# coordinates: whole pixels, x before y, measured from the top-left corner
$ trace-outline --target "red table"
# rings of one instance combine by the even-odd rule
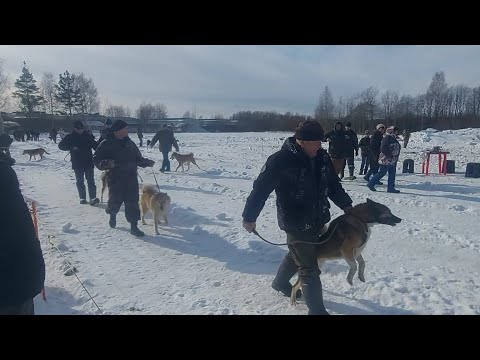
[[[445,151],[440,151],[436,152],[427,152],[426,164],[426,168],[425,166],[425,162],[422,162],[422,175],[424,172],[427,176],[429,174],[430,156],[438,154],[438,164],[439,174],[443,174],[446,175],[447,171],[447,154],[449,154],[449,152]],[[442,160],[442,154],[443,156],[443,163]]]

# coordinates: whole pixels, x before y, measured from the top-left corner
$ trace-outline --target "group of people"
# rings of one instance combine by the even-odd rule
[[[365,130],[365,136],[359,141],[356,133],[351,127],[351,123],[347,122],[344,129],[342,122],[337,122],[332,130],[325,135],[323,140],[327,141],[329,145],[328,150],[335,172],[341,179],[350,180],[355,180],[354,171],[354,155],[357,156],[360,149],[362,159],[359,174],[363,175],[369,189],[376,192],[375,185],[382,184],[380,180],[388,171],[388,177],[387,192],[394,193],[400,192],[395,187],[396,165],[400,154],[399,129],[395,126],[391,126],[386,128],[384,124],[378,124],[375,131],[371,135],[369,130]],[[409,132],[404,133],[404,148],[408,144]],[[349,177],[344,177],[344,169],[348,164],[349,173]]]
[[[105,127],[101,132],[99,140],[95,141],[94,136],[85,130],[84,124],[80,121],[76,121],[72,132],[64,137],[58,145],[59,149],[70,152],[72,165],[76,178],[76,184],[81,204],[87,204],[84,179],[87,180],[89,198],[91,206],[100,202],[97,196],[94,175],[94,167],[102,171],[108,171],[106,179],[109,193],[109,197],[105,211],[110,216],[109,223],[111,228],[116,228],[116,217],[123,203],[125,207],[125,217],[131,225],[131,234],[142,237],[144,233],[137,227],[140,217],[137,167],[153,167],[154,161],[143,157],[138,147],[128,136],[128,124],[122,120],[111,121],[107,119]],[[154,136],[150,146],[152,148],[159,141],[159,148],[163,155],[163,162],[160,171],[170,171],[170,164],[168,155],[173,145],[178,152],[179,148],[172,130],[165,126]],[[137,133],[141,142],[143,135],[140,128]]]

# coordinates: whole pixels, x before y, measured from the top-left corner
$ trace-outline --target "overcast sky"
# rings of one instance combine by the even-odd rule
[[[397,90],[402,94],[416,95],[426,91],[435,72],[444,70],[449,86],[462,83],[471,87],[480,86],[480,46],[475,45],[465,46],[368,46],[364,45],[348,46],[250,46],[228,45],[162,46],[158,45],[144,46],[78,46],[14,46],[0,45],[0,58],[5,60],[4,68],[9,76],[12,84],[21,72],[24,59],[39,84],[43,72],[52,72],[57,76],[67,70],[72,73],[83,72],[94,80],[100,95],[102,106],[106,104],[127,105],[134,111],[142,101],[165,103],[170,117],[179,117],[196,106],[197,115],[207,117],[218,113],[228,116],[240,110],[269,110],[298,112],[304,114],[312,114],[322,90],[328,85],[336,101],[339,96],[350,96],[370,86],[375,86],[382,92],[388,89]]]

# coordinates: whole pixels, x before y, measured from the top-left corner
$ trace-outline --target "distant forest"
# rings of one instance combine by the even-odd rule
[[[462,84],[449,86],[445,79],[445,72],[436,72],[425,93],[414,96],[401,94],[395,90],[390,90],[380,93],[377,88],[372,86],[351,97],[334,98],[327,85],[320,94],[317,106],[313,109],[311,114],[287,113],[282,114],[268,111],[239,111],[228,119],[237,120],[237,131],[292,131],[299,122],[308,119],[317,119],[327,131],[331,129],[336,121],[351,122],[354,130],[361,132],[367,129],[374,129],[377,123],[381,122],[387,125],[396,125],[401,129],[416,131],[430,127],[440,130],[473,127],[480,127],[480,86],[471,88]],[[3,68],[4,61],[0,60],[0,111],[21,112],[28,117],[39,111],[52,115],[99,114],[114,117],[135,117],[145,122],[151,119],[168,118],[168,110],[166,105],[160,102],[153,104],[144,102],[134,111],[121,104],[102,104],[94,80],[83,73],[72,74],[66,71],[55,77],[53,73],[43,73],[39,85],[25,62],[20,76],[13,82],[7,77]],[[183,117],[196,118],[195,112],[186,111]],[[215,114],[209,118],[222,119],[226,118],[221,114]]]

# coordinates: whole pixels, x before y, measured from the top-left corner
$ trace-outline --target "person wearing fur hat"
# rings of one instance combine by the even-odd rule
[[[256,221],[270,194],[275,190],[276,194],[277,215],[279,228],[286,232],[289,251],[280,265],[271,287],[289,297],[292,290],[290,280],[297,272],[302,284],[302,292],[310,315],[329,315],[324,305],[318,264],[314,244],[297,243],[299,241],[315,242],[324,230],[325,225],[330,221],[329,198],[340,208],[347,212],[351,209],[352,200],[344,190],[334,169],[332,161],[326,151],[321,148],[324,132],[322,126],[316,121],[308,120],[298,125],[294,136],[286,139],[281,149],[268,157],[253,185],[253,189],[248,197],[242,214],[244,227],[248,233],[256,229]]]
[[[398,128],[394,126],[389,126],[386,131],[386,135],[382,139],[378,163],[380,166],[378,173],[371,178],[367,185],[371,191],[376,191],[375,185],[388,171],[388,179],[387,192],[392,193],[399,193],[400,191],[395,189],[395,185],[396,167],[399,157],[401,146],[398,140],[398,136],[399,132]]]
[[[136,236],[143,236],[144,234],[138,227],[138,221],[140,220],[139,197],[139,187],[137,175],[137,167],[153,167],[155,161],[144,158],[136,145],[128,136],[128,124],[121,120],[116,120],[111,127],[112,136],[108,136],[98,147],[93,157],[94,164],[99,170],[104,171],[108,170],[109,174],[107,178],[109,193],[109,198],[105,212],[110,215],[109,224],[111,228],[116,228],[116,216],[122,204],[125,203],[125,216],[127,220],[131,225],[130,233]]]

